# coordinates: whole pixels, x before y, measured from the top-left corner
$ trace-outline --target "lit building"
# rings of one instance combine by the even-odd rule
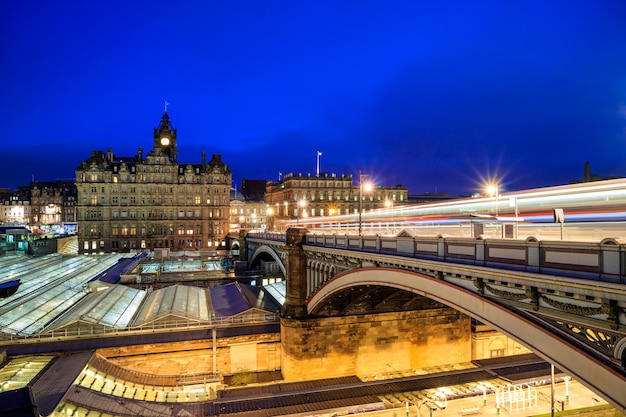
[[[118,157],[111,152],[93,151],[91,157],[80,164],[76,170],[76,182],[78,194],[77,209],[79,253],[116,252],[161,248],[168,248],[173,251],[192,250],[217,250],[225,246],[224,237],[228,233],[231,171],[218,154],[214,154],[208,163],[203,151],[201,163],[185,164],[177,162],[177,130],[172,128],[168,114],[164,113],[158,127],[154,129],[153,148],[144,158],[142,147],[134,157]]]
[[[12,193],[3,193],[0,210],[0,224],[19,226],[28,226],[31,218],[30,189],[28,186],[22,186]]]
[[[31,210],[30,225],[35,230],[40,230],[43,232],[66,233],[64,225],[68,223],[72,225],[76,224],[76,186],[74,182],[65,181],[45,182],[41,182],[37,181],[30,184],[30,202]]]
[[[230,232],[237,232],[242,229],[262,231],[267,230],[268,215],[271,215],[272,209],[268,210],[267,204],[262,199],[264,192],[262,192],[260,197],[256,194],[247,196],[243,193],[244,189],[242,186],[241,192],[235,189],[231,189],[230,214]],[[265,180],[262,184],[265,185]]]
[[[353,184],[353,178],[351,174],[343,174],[339,176],[334,174],[322,173],[318,176],[297,174],[285,174],[284,178],[276,182],[268,181],[266,185],[265,201],[272,210],[272,215],[268,217],[268,230],[283,230],[285,221],[303,219],[310,216],[331,216],[358,213],[360,209],[363,213],[373,210],[391,208],[396,205],[407,204],[408,189],[401,185],[389,187],[372,184],[372,190],[362,190],[362,181],[371,180],[364,175],[357,179],[357,183]],[[358,201],[361,194],[362,202]]]

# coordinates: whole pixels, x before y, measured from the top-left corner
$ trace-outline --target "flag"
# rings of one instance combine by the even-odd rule
[[[321,156],[322,156],[322,152],[320,151],[317,152],[318,157]]]

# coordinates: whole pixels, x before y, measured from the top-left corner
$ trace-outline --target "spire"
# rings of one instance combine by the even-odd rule
[[[164,113],[162,117],[159,125],[158,130],[162,131],[165,130],[171,130],[171,125],[169,117],[167,113]]]

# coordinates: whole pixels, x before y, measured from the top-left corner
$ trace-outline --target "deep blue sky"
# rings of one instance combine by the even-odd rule
[[[626,1],[419,1],[320,1],[211,1],[62,1],[4,0],[0,33],[2,129],[0,187],[14,188],[36,180],[74,179],[76,166],[94,150],[111,150],[119,156],[133,156],[139,147],[151,150],[153,130],[161,119],[165,100],[174,127],[178,129],[179,162],[200,163],[202,151],[221,154],[239,185],[242,179],[278,179],[279,173],[315,173],[318,149],[322,173],[369,173],[380,185],[408,185],[410,193],[442,192],[463,196],[480,189],[480,181],[497,175],[508,191],[560,184],[582,178],[585,162],[590,161],[592,174],[626,176]]]

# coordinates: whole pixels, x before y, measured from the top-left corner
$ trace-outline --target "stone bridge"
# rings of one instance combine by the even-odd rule
[[[601,242],[544,241],[534,238],[524,240],[415,237],[407,234],[395,237],[310,234],[307,229],[295,228],[283,233],[248,234],[240,241],[242,257],[252,265],[262,257],[279,262],[286,278],[287,288],[281,327],[292,326],[294,321],[305,321],[313,317],[332,317],[414,309],[431,301],[448,306],[495,328],[577,379],[601,395],[624,414],[626,410],[626,244],[616,239],[606,239]]]

